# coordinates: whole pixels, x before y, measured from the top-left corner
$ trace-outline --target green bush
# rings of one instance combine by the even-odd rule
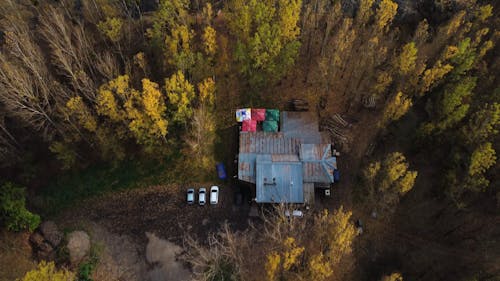
[[[7,182],[0,187],[0,221],[6,226],[8,230],[15,231],[20,231],[26,229],[32,231],[37,228],[40,223],[40,216],[32,213],[26,209],[25,203],[25,189],[17,186],[9,182]]]

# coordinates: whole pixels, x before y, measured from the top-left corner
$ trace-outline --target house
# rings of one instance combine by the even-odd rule
[[[238,175],[239,180],[255,184],[256,192],[256,202],[261,203],[314,203],[314,184],[328,184],[334,182],[334,172],[337,168],[337,158],[333,156],[331,143],[327,135],[319,131],[318,119],[312,112],[281,112],[279,120],[280,130],[275,132],[261,131],[240,131],[239,136]]]

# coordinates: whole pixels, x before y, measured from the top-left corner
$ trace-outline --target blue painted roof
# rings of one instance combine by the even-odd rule
[[[275,203],[279,202],[288,203],[303,203],[304,201],[302,167],[302,163],[298,161],[277,161],[273,162],[273,157],[269,154],[256,155],[256,202],[261,203]]]

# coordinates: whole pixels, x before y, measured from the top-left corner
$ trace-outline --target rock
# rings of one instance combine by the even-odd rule
[[[53,251],[48,252],[40,251],[36,254],[36,256],[38,260],[53,261],[56,259],[56,253],[57,252]]]
[[[38,232],[33,232],[29,238],[29,240],[32,244],[33,248],[36,249],[40,248],[40,246],[43,242],[44,241],[44,237]]]
[[[51,243],[49,243],[45,241],[46,242],[41,243],[38,249],[39,249],[39,252],[43,252],[48,253],[52,252],[55,249],[49,244]]]
[[[90,240],[89,236],[86,232],[82,231],[72,231],[68,236],[68,242],[67,246],[69,253],[70,257],[70,261],[72,265],[76,265],[82,261],[85,256],[89,253],[90,249]]]
[[[57,247],[61,242],[63,237],[63,235],[58,229],[56,225],[53,221],[44,221],[40,226],[40,231],[44,237],[53,247]]]

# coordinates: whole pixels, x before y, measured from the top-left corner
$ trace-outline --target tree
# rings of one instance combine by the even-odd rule
[[[115,43],[119,41],[122,35],[122,31],[123,21],[119,18],[111,17],[113,18],[108,18],[104,21],[99,22],[98,27],[99,30],[111,41]]]
[[[203,40],[205,53],[210,56],[211,56],[215,55],[217,48],[216,35],[216,31],[211,26],[207,26],[204,30],[203,35]]]
[[[49,150],[56,155],[57,160],[59,160],[62,166],[62,170],[67,170],[73,167],[77,163],[78,157],[77,153],[69,143],[62,142],[58,141],[54,141],[49,147]]]
[[[435,120],[425,124],[422,127],[422,131],[425,135],[429,135],[433,133],[440,133],[449,128],[456,125],[459,122],[466,116],[470,107],[470,104],[466,102],[473,94],[473,90],[476,86],[477,77],[466,77],[455,83],[447,84],[443,93],[442,97],[438,99],[434,109],[435,115]]]
[[[491,143],[488,142],[481,145],[472,153],[469,166],[469,170],[468,172],[470,176],[474,176],[480,174],[482,174],[496,163],[496,153],[493,148]]]
[[[177,122],[181,124],[186,124],[191,117],[193,113],[192,108],[192,101],[195,96],[194,92],[194,88],[189,81],[185,79],[184,75],[180,70],[169,78],[165,79],[165,87],[167,95],[169,101],[172,106],[173,121]]]
[[[324,253],[319,253],[319,254],[312,256],[309,261],[308,265],[308,269],[309,273],[308,276],[311,278],[308,280],[317,280],[319,281],[324,280],[333,275],[333,270],[330,261],[322,254]]]
[[[271,252],[266,256],[267,260],[266,259],[265,267],[267,278],[267,280],[272,281],[276,280],[277,278],[277,274],[281,260],[281,256],[276,252]]]
[[[166,107],[163,95],[160,91],[159,85],[147,79],[142,79],[142,91],[131,88],[128,75],[122,75],[101,86],[98,93],[96,109],[99,115],[107,117],[110,121],[118,126],[116,128],[119,138],[127,138],[127,130],[138,144],[144,145],[145,150],[153,153],[153,148],[164,140],[167,133],[168,120],[166,118]]]
[[[19,231],[26,230],[33,231],[37,228],[41,221],[40,216],[32,213],[26,209],[25,189],[9,182],[1,184],[0,189],[0,222],[6,226],[8,230],[15,231]]]
[[[391,213],[399,202],[399,198],[412,189],[418,172],[409,170],[409,165],[406,161],[406,159],[402,153],[395,152],[388,155],[382,162],[378,161],[370,163],[363,171],[363,177],[365,185],[368,189],[368,199],[373,206],[378,209],[386,212]]]
[[[392,22],[397,12],[398,4],[390,0],[382,0],[379,5],[376,12],[376,26],[378,31],[380,32],[384,32],[388,30],[388,27]]]
[[[430,68],[424,71],[424,74],[422,79],[420,88],[418,92],[419,95],[422,96],[429,91],[432,90],[433,86],[442,79],[451,71],[453,70],[453,66],[449,64],[445,64],[443,65],[441,61],[437,61],[432,68]]]
[[[470,145],[479,143],[484,141],[490,137],[498,134],[498,128],[500,124],[500,103],[494,103],[492,104],[485,104],[477,111],[472,114],[467,123],[461,130],[462,137],[464,138],[466,143]]]
[[[159,2],[159,6],[153,18],[153,27],[148,30],[148,34],[153,40],[154,45],[161,46],[170,32],[178,25],[187,25],[188,21],[188,14],[189,0],[163,0]]]
[[[356,19],[357,25],[358,23],[361,27],[362,26],[366,25],[371,18],[373,14],[373,10],[372,9],[374,2],[374,0],[361,0],[360,3],[359,8],[357,12]]]
[[[397,272],[394,272],[389,275],[383,276],[381,279],[381,281],[403,281],[403,277],[402,277],[401,273]]]
[[[331,264],[334,265],[338,264],[344,256],[351,253],[352,249],[352,245],[356,232],[354,226],[350,220],[353,212],[348,211],[344,211],[343,205],[339,208],[331,213],[326,209],[315,217],[313,228],[314,237],[320,249],[320,251]]]
[[[240,72],[250,79],[251,85],[256,86],[262,85],[270,81],[275,81],[284,75],[295,61],[300,44],[298,37],[300,30],[298,26],[301,4],[300,0],[279,0],[266,1],[244,0],[233,0],[228,3],[226,12],[231,33],[236,39],[235,59],[239,62]]]
[[[73,97],[69,99],[66,105],[69,116],[75,116],[76,120],[82,127],[91,132],[95,132],[97,129],[97,121],[95,117],[91,111],[83,101],[82,96],[76,96],[78,97]]]
[[[164,102],[162,93],[160,92],[158,84],[152,82],[148,79],[142,79],[142,93],[135,98],[137,99],[134,108],[127,108],[128,115],[130,120],[129,127],[133,133],[139,144],[143,144],[153,152],[152,147],[164,139],[167,133],[168,120],[166,118],[166,107]]]
[[[398,58],[396,63],[398,67],[400,72],[404,75],[408,74],[409,72],[413,71],[416,66],[415,64],[417,57],[417,49],[414,42],[410,42],[403,46],[402,52],[401,53]]]
[[[406,114],[411,107],[412,103],[411,99],[409,98],[401,92],[398,92],[393,98],[389,100],[384,110],[382,122],[381,126],[385,126],[389,122],[394,121],[399,119]]]
[[[190,70],[195,62],[194,54],[192,50],[192,40],[194,36],[194,32],[186,25],[177,25],[172,29],[171,34],[166,36],[165,43],[166,47],[165,56],[169,64],[174,66],[182,71]]]
[[[70,271],[66,269],[59,269],[61,270],[56,269],[54,262],[48,262],[43,261],[38,264],[37,268],[31,271],[27,272],[23,278],[18,281],[73,281],[75,278],[75,274]]]

